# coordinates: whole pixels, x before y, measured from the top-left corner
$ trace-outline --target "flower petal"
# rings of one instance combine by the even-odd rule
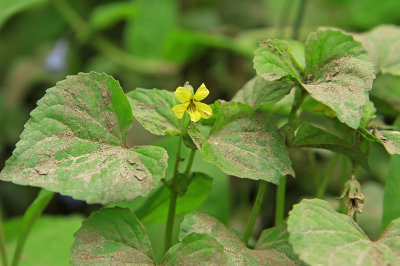
[[[194,108],[192,109],[187,109],[187,110],[190,116],[191,120],[191,121],[196,122],[202,118],[200,117],[202,117],[200,113],[197,109],[198,108]]]
[[[210,106],[206,104],[199,102],[195,102],[195,104],[198,110],[201,115],[202,118],[207,119],[211,117],[212,115],[212,110]]]
[[[183,87],[178,87],[175,92],[175,96],[179,102],[184,103],[191,100],[193,98],[193,94],[190,91]]]
[[[209,92],[209,91],[206,87],[204,83],[197,89],[197,90],[193,98],[197,101],[200,101],[204,99],[208,96]]]
[[[187,103],[175,105],[176,106],[172,107],[172,110],[177,118],[180,119],[182,118],[186,110],[188,105],[189,105],[189,102],[187,102]]]

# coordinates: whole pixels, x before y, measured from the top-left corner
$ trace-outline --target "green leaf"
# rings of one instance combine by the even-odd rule
[[[256,250],[275,250],[281,252],[285,254],[290,258],[294,260],[298,260],[298,256],[294,252],[292,246],[289,242],[289,234],[287,228],[286,222],[276,226],[262,231],[261,235],[258,240],[255,247]]]
[[[395,155],[391,157],[391,162],[388,175],[386,180],[384,196],[383,211],[382,226],[384,230],[391,221],[400,217],[400,205],[397,203],[400,202],[400,155]]]
[[[378,138],[380,142],[385,148],[388,153],[392,155],[395,154],[400,154],[400,132],[396,131],[382,130],[375,130],[374,132],[374,136]]]
[[[359,35],[355,35],[355,38],[363,43],[364,48],[368,51],[370,57],[377,67],[377,72],[384,74],[390,74],[400,76],[400,27],[393,25],[382,25],[377,27],[376,27],[370,31]]]
[[[306,122],[303,122],[299,129],[298,129],[294,138],[289,145],[292,147],[300,147],[319,148],[329,150],[337,153],[341,153],[348,156],[368,169],[368,149],[365,149],[364,146],[357,146],[353,144],[349,141],[338,137],[322,129],[312,125]]]
[[[0,179],[23,185],[39,186],[51,191],[59,192],[92,203],[100,203],[104,204],[129,200],[141,195],[145,195],[153,189],[164,175],[167,164],[167,154],[163,148],[150,146],[139,147],[128,149],[125,143],[125,136],[130,127],[132,117],[130,105],[117,81],[108,75],[93,73],[87,74],[80,73],[76,76],[70,76],[65,80],[57,83],[56,87],[48,89],[45,96],[38,102],[38,106],[31,114],[31,118],[26,124],[21,139],[0,175]]]
[[[282,138],[269,120],[261,114],[252,114],[251,108],[245,105],[233,103],[222,104],[219,115],[208,138],[206,138],[193,126],[189,127],[188,133],[201,152],[204,160],[214,164],[226,173],[238,177],[259,180],[263,180],[277,184],[282,176],[289,174],[294,176],[294,172],[292,168],[288,150]]]
[[[400,261],[400,241],[399,237],[400,233],[400,219],[395,220],[387,229],[378,241],[372,242],[367,236],[351,218],[345,215],[336,212],[328,202],[317,199],[308,200],[306,199],[297,204],[290,213],[288,222],[289,240],[292,245],[295,252],[299,255],[301,260],[312,265],[323,265],[328,262],[332,265],[386,265],[390,264],[395,265]]]
[[[137,3],[130,1],[128,2],[114,2],[101,5],[95,8],[91,16],[89,21],[91,26],[95,29],[99,30],[108,28],[112,26],[121,20],[132,18],[138,13]]]
[[[360,122],[360,127],[362,128],[366,128],[368,127],[368,123],[371,119],[375,117],[376,115],[377,110],[376,109],[373,102],[369,100],[363,108],[363,116]]]
[[[363,115],[363,107],[369,101],[368,94],[372,87],[372,82],[375,77],[373,65],[366,58],[366,53],[359,42],[354,41],[353,37],[345,34],[339,31],[327,30],[320,30],[309,35],[306,46],[306,80],[303,85],[313,98],[329,107],[336,112],[336,115],[340,121],[355,129],[359,127],[361,119]]]
[[[300,80],[300,74],[298,70],[300,68],[297,63],[290,51],[289,46],[285,41],[277,40],[268,40],[260,43],[260,47],[256,50],[253,63],[258,76],[270,81],[278,80],[282,78],[290,78]]]
[[[200,207],[208,197],[211,189],[212,179],[203,173],[197,172],[193,174],[191,183],[190,183],[186,192],[183,197],[177,197],[175,216],[182,216]],[[150,195],[142,206],[135,211],[135,213],[143,224],[158,223],[165,223],[167,219],[169,206],[170,192],[168,188],[164,185],[162,185]],[[122,207],[129,207],[129,203],[117,204]]]
[[[172,0],[139,0],[135,2],[139,11],[136,17],[129,22],[125,30],[125,42],[127,50],[135,56],[142,58],[147,58],[160,59],[162,55],[164,45],[170,31],[174,29],[176,26],[178,14],[178,9],[176,1]]]
[[[144,227],[140,222],[136,216],[127,209],[117,208],[104,208],[91,214],[89,218],[83,222],[82,227],[75,233],[75,240],[71,248],[72,254],[71,261],[72,265],[105,264],[132,264],[155,265],[155,260],[151,245]]]
[[[171,110],[172,107],[178,104],[178,103],[173,92],[155,89],[150,90],[138,88],[126,94],[130,102],[133,114],[139,123],[147,130],[153,134],[158,135],[180,135],[180,122]]]
[[[228,265],[228,257],[224,251],[224,247],[214,238],[208,235],[192,233],[186,237],[181,242],[169,249],[162,261],[160,265],[186,265],[192,263],[198,265]]]
[[[27,238],[21,258],[20,265],[34,266],[39,265],[70,265],[69,262],[71,255],[70,248],[74,240],[73,235],[79,228],[83,219],[79,216],[41,216],[36,222],[33,227],[28,238]],[[17,237],[21,230],[21,227],[23,222],[21,218],[17,218],[4,222],[6,245],[7,252],[11,255],[14,250],[17,241]]]
[[[291,89],[296,85],[292,82],[282,81],[268,81],[258,76],[256,76],[245,84],[243,88],[233,97],[232,101],[242,103],[250,106],[255,109],[266,105],[275,103],[282,99],[285,96],[290,93]]]
[[[214,238],[222,245],[229,260],[228,265],[267,265],[287,265],[296,265],[296,262],[292,260],[284,254],[275,250],[268,249],[262,250],[256,250],[248,249],[238,236],[237,233],[227,228],[220,222],[214,218],[204,213],[197,212],[185,216],[185,218],[182,223],[179,237],[182,239],[194,233],[206,235]]]
[[[0,29],[7,20],[12,16],[22,11],[30,8],[36,6],[43,4],[47,1],[45,0],[12,0],[14,1],[6,0],[1,0],[0,3],[0,11],[1,9],[0,18]]]
[[[378,109],[379,113],[390,116],[394,117],[398,115],[400,111],[400,76],[384,75],[378,75],[376,79],[374,80],[373,89],[371,92],[372,98],[374,102]]]

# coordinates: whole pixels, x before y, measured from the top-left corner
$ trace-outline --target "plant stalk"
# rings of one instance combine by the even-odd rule
[[[320,182],[320,183],[317,190],[317,194],[316,196],[321,199],[323,198],[328,184],[331,179],[333,172],[339,158],[339,154],[336,153],[328,166],[327,171],[324,176],[322,182]]]
[[[280,181],[279,185],[278,186],[276,197],[276,201],[275,218],[275,225],[278,225],[282,223],[283,222],[285,206],[285,199],[286,181],[287,177],[285,176],[283,176]]]
[[[287,23],[288,18],[289,18],[291,7],[293,6],[292,2],[294,1],[292,0],[285,0],[283,6],[282,13],[281,13],[277,29],[277,38],[281,39],[285,37],[285,30],[284,30]]]
[[[348,160],[346,156],[343,156],[343,161],[342,159],[343,165],[342,177],[341,180],[340,191],[343,191],[344,189],[345,184],[348,179],[349,173],[349,164]],[[346,213],[345,198],[342,198],[340,201],[340,207],[339,212],[344,214]]]
[[[34,201],[29,207],[25,213],[23,217],[22,227],[17,241],[17,245],[14,254],[11,266],[15,266],[19,264],[20,259],[24,245],[33,225],[40,216],[54,195],[56,193],[42,189]]]
[[[306,0],[300,0],[300,5],[297,11],[296,19],[294,24],[293,27],[292,39],[297,40],[298,40],[299,33],[303,20],[306,3]]]
[[[244,242],[247,244],[249,240],[251,235],[257,218],[263,201],[265,191],[267,186],[267,182],[263,180],[259,180],[259,183],[257,195],[254,203],[252,211],[250,217],[244,236]]]
[[[5,240],[3,228],[2,221],[2,209],[0,204],[0,253],[2,261],[2,265],[7,266],[8,266],[7,253],[6,255],[5,244]]]

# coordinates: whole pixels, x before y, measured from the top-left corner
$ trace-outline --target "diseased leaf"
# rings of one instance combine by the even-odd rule
[[[289,234],[287,228],[286,221],[274,227],[263,230],[261,235],[258,240],[255,247],[256,250],[276,250],[285,254],[290,258],[294,260],[298,261],[298,256],[294,252],[292,246],[289,242]]]
[[[303,122],[299,129],[298,129],[294,138],[289,145],[292,147],[300,147],[319,148],[329,150],[337,153],[341,153],[348,156],[352,159],[364,166],[368,170],[368,150],[363,146],[357,146],[346,140],[338,137],[324,130],[310,124],[306,122]]]
[[[1,0],[0,3],[0,11],[1,9],[0,18],[0,29],[4,23],[12,16],[24,10],[38,5],[43,4],[47,1],[45,0],[15,0],[11,1],[7,0]]]
[[[89,218],[84,221],[80,229],[75,233],[75,240],[71,248],[72,253],[71,262],[72,265],[97,265],[101,264],[114,265],[138,264],[143,265],[155,265],[155,260],[151,245],[144,227],[133,213],[126,209],[117,207],[115,208],[104,208],[91,214]]]
[[[400,155],[392,155],[391,162],[388,175],[386,179],[384,195],[383,212],[382,225],[382,229],[385,229],[386,227],[391,221],[400,217],[400,205],[397,203],[400,202]]]
[[[255,51],[254,61],[254,67],[257,73],[257,75],[269,81],[278,80],[282,78],[290,78],[300,80],[300,74],[298,70],[300,68],[297,63],[290,51],[289,46],[285,41],[277,40],[268,40],[260,43],[260,47]]]
[[[285,96],[290,93],[291,89],[296,85],[292,82],[282,81],[268,81],[258,76],[256,76],[245,84],[243,88],[233,97],[232,101],[242,103],[250,106],[255,109],[256,109],[265,105],[275,103],[282,99]]]
[[[31,114],[31,119],[26,123],[21,139],[0,175],[0,179],[18,184],[36,186],[71,196],[77,199],[85,200],[89,203],[100,203],[105,204],[129,200],[141,195],[145,195],[156,186],[164,175],[167,164],[167,153],[163,148],[150,146],[139,147],[128,149],[125,143],[125,136],[131,125],[132,117],[130,105],[117,81],[109,76],[92,72],[88,74],[81,73],[75,76],[68,76],[66,80],[57,83],[56,87],[48,89],[45,96],[38,102],[38,106]]]
[[[400,154],[400,132],[396,131],[382,130],[374,130],[374,136],[378,138],[380,142],[385,148],[388,153],[393,155],[394,154]]]
[[[180,196],[177,198],[175,216],[181,216],[199,208],[208,197],[211,189],[212,179],[203,173],[197,172],[193,174],[191,183],[190,183],[186,192],[182,197]],[[151,193],[143,205],[135,211],[135,213],[143,224],[156,223],[165,223],[167,219],[169,206],[170,192],[168,188],[164,185],[158,189]],[[129,207],[129,203],[122,203],[117,206],[125,207]]]
[[[208,138],[206,138],[193,126],[189,127],[188,133],[201,152],[204,160],[214,164],[228,174],[243,178],[259,180],[263,180],[277,184],[282,176],[289,174],[294,176],[294,172],[292,168],[288,150],[282,138],[269,120],[261,114],[252,114],[251,108],[245,105],[233,103],[222,104],[219,115]]]
[[[127,93],[128,99],[131,105],[133,115],[145,129],[156,135],[180,135],[180,123],[172,111],[171,108],[178,103],[173,92],[155,89],[152,90],[139,88]]]
[[[355,39],[362,42],[364,47],[368,52],[371,59],[377,66],[377,72],[384,74],[390,74],[400,76],[400,27],[393,25],[381,25],[376,27],[370,31],[359,35],[355,35]]]
[[[179,243],[169,249],[160,265],[186,265],[190,264],[203,265],[228,265],[228,257],[224,251],[224,247],[214,238],[208,235],[192,233],[186,237]]]
[[[244,243],[240,239],[237,233],[227,228],[220,222],[214,218],[204,213],[193,213],[186,216],[182,223],[179,238],[183,239],[193,233],[204,234],[214,238],[222,245],[228,258],[228,265],[297,265],[298,263],[288,257],[284,254],[275,250],[270,249],[260,250],[256,250],[248,249]]]
[[[300,259],[309,264],[316,265],[397,265],[400,260],[400,219],[395,220],[387,229],[380,239],[373,243],[353,220],[349,217],[343,214],[337,213],[328,202],[317,199],[308,200],[306,199],[297,204],[290,213],[288,222],[289,240],[292,245],[295,252],[299,255]]]

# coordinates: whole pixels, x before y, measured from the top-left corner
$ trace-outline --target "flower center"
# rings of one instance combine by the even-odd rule
[[[196,110],[197,109],[193,99],[191,100],[190,101],[190,102],[187,108],[188,111],[191,112],[195,112]]]

